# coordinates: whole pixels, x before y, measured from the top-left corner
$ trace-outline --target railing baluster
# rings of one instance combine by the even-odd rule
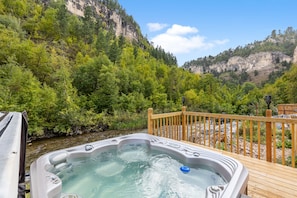
[[[231,119],[229,120],[230,128],[230,151],[232,154],[233,150],[233,120]]]
[[[167,130],[168,134],[168,138],[172,138],[171,133],[171,128],[170,117],[167,117],[167,123],[168,125]]]
[[[244,156],[246,156],[246,125],[245,127],[246,122],[247,121],[243,120],[243,142]]]
[[[206,145],[206,118],[204,115],[204,120],[203,131],[204,145]]]
[[[201,116],[199,116],[199,144],[201,144],[201,138],[202,140],[201,135],[202,135],[201,124],[202,120],[201,122]]]
[[[177,140],[178,138],[178,134],[177,130],[178,132],[177,123],[177,116],[175,116],[173,117],[174,127],[174,139]]]
[[[193,142],[193,117],[191,114],[190,119],[190,125],[191,127],[190,134],[191,132],[190,136],[191,140],[189,141]]]
[[[292,145],[291,143],[292,149],[292,155],[291,159],[292,163],[292,167],[295,168],[295,153],[296,155],[295,148],[295,134],[296,136],[295,131],[295,125],[294,123],[290,126],[292,126],[291,133],[292,133],[291,135],[291,139]]]
[[[182,134],[183,136],[182,131],[181,129],[183,127],[180,125],[181,123],[180,119],[181,120],[180,116],[176,116],[176,121],[177,135],[177,140],[182,140]]]
[[[250,137],[250,157],[253,157],[253,121],[250,121],[250,135],[249,133]]]
[[[174,138],[173,127],[173,117],[169,117],[170,129],[170,135],[172,139],[176,139]]]
[[[226,118],[224,118],[224,148],[226,152],[227,150],[227,132],[226,129],[227,131],[226,124]]]
[[[179,132],[180,134],[179,130],[180,132],[179,128],[180,130],[179,122],[179,116],[175,116],[175,126],[176,140],[180,140],[180,135]]]
[[[210,120],[211,120],[209,116],[208,123],[208,145],[210,148],[211,144],[211,133],[210,124]]]
[[[215,130],[216,126],[216,122],[214,116],[212,119],[213,127],[213,131],[212,136],[213,134],[213,147],[216,148],[216,128]]]
[[[179,116],[175,116],[175,127],[176,131],[175,129],[176,133],[176,139],[179,140],[180,140],[179,129],[180,128],[179,123]]]
[[[174,139],[175,139],[173,130],[175,129],[173,128],[174,127],[173,118],[173,117],[168,118],[170,119],[170,130],[171,138]]]
[[[218,121],[218,147],[220,150],[221,146],[221,140],[220,142],[221,138],[221,128],[220,119],[222,118],[219,118]]]
[[[273,160],[275,164],[276,162],[276,157],[277,159],[276,154],[276,124],[277,123],[273,122]]]
[[[178,119],[177,124],[178,122],[178,127],[179,133],[178,131],[179,137],[178,141],[179,140],[187,140],[183,138],[186,137],[187,137],[187,131],[185,130],[183,130],[183,120],[182,122],[183,117],[182,119],[179,115],[177,118]],[[185,121],[185,126],[187,123],[187,118]]]
[[[160,131],[159,124],[160,126],[160,119],[157,119],[156,126],[156,128],[158,136],[161,136]]]
[[[156,123],[156,120],[153,120],[153,135],[157,135],[155,128],[156,126],[155,127]]]
[[[188,131],[184,130],[185,131],[185,135],[183,133],[183,124],[181,123],[184,123],[180,120],[184,119],[179,116],[177,116],[177,122],[178,136],[179,137],[178,140],[184,140],[183,134],[184,136],[187,136],[187,132]],[[185,124],[186,122],[188,120],[185,120]]]
[[[168,138],[169,137],[168,130],[168,117],[166,117],[165,120],[165,137]]]
[[[173,139],[176,139],[176,133],[175,120],[175,116],[173,116],[172,119],[172,129]]]
[[[261,144],[261,125],[259,124],[261,124],[258,120],[257,131],[258,136],[257,134],[258,138],[257,136],[258,144],[258,159],[262,158],[261,157],[261,146],[260,148]]]
[[[195,137],[194,135],[195,139],[193,142],[197,143],[197,137],[198,139],[197,134],[197,116],[194,117],[195,121],[195,131],[194,129]]]
[[[236,146],[237,144],[236,148],[237,146],[236,151],[237,149],[236,153],[239,154],[239,146],[240,148],[239,141],[239,120],[236,120]]]
[[[166,126],[166,118],[162,118],[162,126],[163,136],[166,137],[167,137]]]
[[[285,126],[283,122],[282,125],[282,165],[285,165]]]
[[[173,132],[174,138],[176,141],[177,137],[176,126],[176,116],[173,116],[172,120],[173,118]]]
[[[160,132],[160,119],[158,119],[157,122],[157,132],[158,136],[162,136],[162,134]]]
[[[157,119],[155,123],[155,132],[159,137],[158,128],[158,123],[159,119]]]

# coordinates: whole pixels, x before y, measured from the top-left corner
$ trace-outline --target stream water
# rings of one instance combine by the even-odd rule
[[[26,153],[26,172],[29,172],[30,166],[32,162],[42,155],[51,151],[53,151],[66,148],[84,144],[91,142],[119,136],[135,133],[147,133],[147,129],[142,129],[144,130],[124,131],[114,131],[116,130],[94,133],[88,133],[76,136],[58,137],[46,139],[38,140],[27,144]]]

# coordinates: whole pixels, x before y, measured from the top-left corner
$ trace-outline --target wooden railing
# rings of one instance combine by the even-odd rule
[[[244,155],[272,162],[295,167],[295,162],[297,147],[297,119],[291,118],[273,118],[272,113],[270,109],[266,110],[266,117],[258,116],[249,116],[226,114],[220,114],[197,112],[192,112],[186,111],[186,107],[182,107],[182,111],[170,113],[158,114],[153,114],[153,110],[151,107],[148,111],[148,133],[155,135],[179,140],[190,141],[195,143]]]

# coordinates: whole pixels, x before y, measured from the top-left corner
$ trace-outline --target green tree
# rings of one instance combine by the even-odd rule
[[[290,103],[297,103],[297,91],[296,93],[297,87],[297,66],[295,65],[293,65],[291,70],[284,75],[284,79],[286,82],[286,87],[284,91],[287,93],[288,101]]]
[[[80,109],[78,105],[79,103],[79,99],[77,96],[77,91],[72,85],[72,80],[70,76],[70,72],[66,66],[65,65],[61,65],[59,69],[53,74],[54,83],[54,87],[56,91],[58,100],[57,102],[56,115],[57,122],[55,127],[54,130],[55,132],[70,133],[75,126],[78,126],[82,124],[80,121]]]
[[[28,5],[30,6],[26,20],[25,19],[22,23],[23,30],[24,29],[31,38],[40,38],[38,32],[39,34],[39,25],[40,19],[42,15],[43,9],[42,5],[38,4],[34,3],[36,2],[32,2]]]
[[[73,76],[73,84],[77,89],[79,94],[85,95],[89,95],[91,94],[98,89],[100,85],[99,80],[100,72],[101,68],[105,65],[106,66],[111,64],[110,61],[106,55],[101,55],[93,59],[91,59],[85,64],[80,66],[74,71]]]
[[[160,112],[164,112],[166,108],[167,102],[168,104],[167,98],[167,94],[165,93],[159,93],[157,92],[152,95],[151,95],[150,99],[152,103],[152,107],[155,109],[158,109],[162,111]]]
[[[117,41],[113,41],[108,52],[108,56],[111,62],[115,63],[119,58],[120,54],[120,48],[118,46]]]
[[[149,79],[145,79],[143,85],[144,83],[144,94],[145,98],[147,98],[153,94],[154,93],[157,86],[156,84],[155,86],[155,81],[151,78],[147,78]]]
[[[72,44],[77,43],[78,45],[78,42],[81,38],[81,34],[83,27],[83,22],[78,18],[74,15],[70,15],[67,20],[68,25],[68,29],[69,37],[67,39],[68,43]]]
[[[51,75],[55,69],[51,67],[54,66],[50,64],[51,60],[52,54],[48,53],[46,49],[46,44],[44,43],[38,44],[38,45],[29,40],[26,40],[20,44],[17,51],[15,52],[19,64],[23,65],[27,68],[30,69],[35,76],[40,82],[49,84],[51,81]]]
[[[287,85],[286,78],[284,75],[283,77],[279,78],[273,85],[269,84],[266,84],[263,89],[265,93],[272,95],[273,99],[273,100],[276,104],[289,103],[290,103],[289,100],[288,94],[289,94],[286,90]]]
[[[59,20],[59,31],[61,35],[59,36],[63,37],[66,37],[68,34],[68,11],[66,7],[66,5],[67,4],[63,3],[58,6],[57,17],[58,22]]]
[[[81,35],[84,39],[85,43],[90,44],[93,42],[93,35],[95,32],[95,24],[93,18],[93,11],[91,6],[88,6],[84,8],[83,26],[82,27],[82,35]]]
[[[120,94],[127,95],[130,93],[131,93],[130,84],[130,73],[133,71],[131,71],[126,68],[118,68],[116,71],[116,75],[119,80],[118,82],[119,92]]]
[[[8,28],[8,29],[4,27],[4,26],[0,24],[0,49],[3,49],[1,50],[0,51],[0,64],[2,64],[7,63],[7,62],[11,57],[15,57],[21,43],[21,41],[18,33]]]
[[[27,4],[28,6],[27,0],[19,0],[15,1],[7,0],[2,0],[2,2],[5,8],[6,12],[7,12],[13,15],[18,17],[22,17],[26,15],[28,10],[27,9]]]
[[[189,90],[187,90],[184,94],[185,104],[188,108],[194,111],[198,111],[199,110],[198,105],[199,104],[198,97],[195,90],[193,89]]]
[[[101,113],[99,112],[107,111],[107,113],[112,113],[114,109],[114,107],[117,103],[118,99],[118,93],[119,89],[117,85],[118,81],[115,74],[114,69],[111,65],[107,66],[103,65],[101,69],[100,68],[100,72],[98,80],[98,85],[97,89],[91,96],[91,98],[94,104],[96,111],[96,112]]]
[[[151,106],[151,102],[144,97],[142,93],[134,92],[132,92],[127,95],[123,94],[119,97],[118,104],[116,105],[116,109],[124,112],[127,111],[133,113],[139,113],[145,111]]]
[[[243,94],[247,94],[251,91],[257,88],[255,84],[250,82],[245,82],[242,86],[242,88]]]
[[[4,14],[4,10],[5,8],[2,1],[0,1],[0,14]]]
[[[49,8],[45,10],[44,15],[41,19],[39,24],[39,28],[40,32],[48,38],[54,40],[59,38],[59,23],[57,19],[57,9],[51,8]]]
[[[24,33],[21,26],[20,21],[20,20],[13,16],[5,15],[0,15],[0,24],[1,24],[7,28],[11,29],[19,34],[19,37],[22,38],[24,37]]]
[[[179,76],[180,74],[180,70],[176,67],[172,67],[168,73],[168,74],[165,86],[166,86],[167,90],[166,92],[168,96],[168,99],[173,101],[175,102],[181,98],[180,91],[180,84],[179,80],[180,80]]]
[[[42,135],[44,128],[49,127],[51,123],[53,115],[55,115],[53,109],[55,109],[57,98],[54,90],[46,85],[41,85],[40,83],[33,75],[30,71],[18,66],[14,61],[10,60],[7,64],[1,66],[0,69],[0,109],[3,111],[27,111],[29,118],[30,125],[29,126],[29,135]]]
[[[96,47],[97,51],[100,53],[105,53],[109,51],[109,41],[106,36],[105,33],[105,31],[101,28],[100,28],[97,36]]]

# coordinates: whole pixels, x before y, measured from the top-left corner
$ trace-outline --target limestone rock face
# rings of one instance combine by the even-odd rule
[[[122,17],[115,11],[110,10],[104,5],[95,0],[66,0],[66,6],[69,11],[70,12],[76,15],[83,17],[84,15],[84,8],[87,6],[92,6],[95,10],[98,15],[103,17],[106,23],[109,24],[112,20],[114,24],[114,29],[117,37],[118,36],[122,35],[126,38],[132,41],[133,40],[137,41],[139,36],[137,32],[136,27],[133,26],[133,24],[128,24],[128,22],[124,21]]]
[[[242,57],[236,56],[232,57],[226,62],[222,62],[211,65],[208,68],[206,67],[199,66],[195,65],[189,67],[192,72],[197,73],[205,73],[215,71],[221,73],[221,72],[230,71],[244,71],[249,72],[257,70],[260,71],[265,69],[272,68],[278,63],[285,61],[289,63],[289,62],[293,61],[293,58],[284,54],[280,52],[259,52],[261,53],[252,54],[247,57]],[[294,56],[297,60],[297,47],[295,50]]]

